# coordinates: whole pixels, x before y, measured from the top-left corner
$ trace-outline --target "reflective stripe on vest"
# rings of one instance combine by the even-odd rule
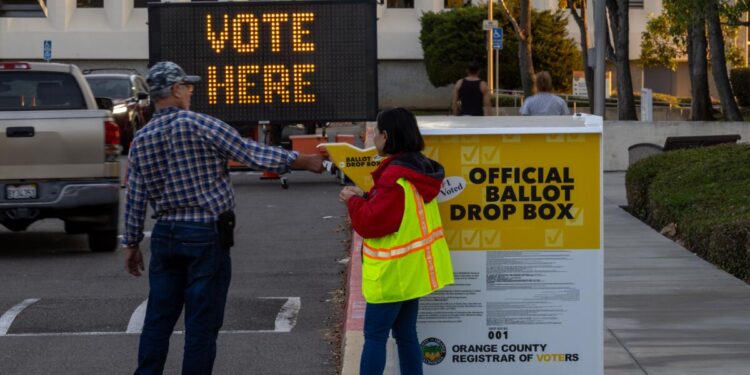
[[[392,259],[404,256],[410,253],[427,247],[439,239],[444,237],[443,229],[440,227],[433,231],[425,237],[422,237],[411,242],[405,245],[386,249],[377,249],[371,248],[365,245],[363,247],[363,251],[366,256],[376,259]]]

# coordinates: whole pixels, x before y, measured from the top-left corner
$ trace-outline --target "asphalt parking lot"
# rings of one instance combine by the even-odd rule
[[[215,368],[217,374],[253,373],[258,374],[331,374],[337,371],[335,330],[341,326],[335,315],[340,314],[335,295],[340,292],[348,232],[344,227],[346,211],[337,198],[340,187],[334,176],[295,172],[288,176],[290,189],[282,189],[277,181],[259,180],[259,174],[239,172],[232,177],[237,197],[237,245],[232,249],[233,275]],[[147,296],[147,277],[135,278],[123,271],[123,252],[93,253],[87,251],[86,235],[65,235],[61,221],[45,220],[33,224],[27,232],[15,233],[0,228],[0,370],[1,374],[119,374],[132,373],[136,360],[138,337]],[[175,326],[166,373],[179,373],[182,353],[182,321]],[[148,244],[145,240],[142,247],[148,255]],[[150,230],[150,219],[145,230]]]

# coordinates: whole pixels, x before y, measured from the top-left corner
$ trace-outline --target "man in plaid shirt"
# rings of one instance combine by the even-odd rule
[[[231,274],[229,248],[220,244],[218,219],[220,215],[234,209],[234,197],[226,165],[229,159],[237,160],[255,169],[284,173],[291,168],[308,170],[319,173],[324,170],[321,155],[302,155],[279,148],[263,146],[241,137],[235,129],[218,119],[189,110],[193,86],[201,77],[187,75],[178,65],[171,62],[159,62],[151,68],[147,79],[156,110],[151,121],[137,133],[130,150],[123,244],[127,249],[126,270],[137,277],[144,269],[143,256],[138,246],[142,239],[146,207],[149,202],[158,218],[151,235],[151,258],[149,268],[149,295],[145,320],[140,340],[137,374],[162,374],[166,359],[170,338],[175,324],[185,305],[185,346],[182,374],[211,374],[216,352],[216,339],[223,320],[224,310]]]

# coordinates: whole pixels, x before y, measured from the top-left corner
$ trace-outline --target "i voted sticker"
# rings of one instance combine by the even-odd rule
[[[440,192],[437,198],[438,203],[446,202],[460,195],[466,186],[466,182],[464,178],[459,176],[452,176],[444,179],[441,187]]]

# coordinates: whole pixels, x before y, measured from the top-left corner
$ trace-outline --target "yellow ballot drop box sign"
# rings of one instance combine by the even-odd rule
[[[357,186],[367,193],[374,185],[371,174],[379,165],[381,160],[378,156],[377,150],[373,147],[362,149],[347,143],[326,143],[318,146],[320,149],[325,149],[334,165],[340,170]]]
[[[519,250],[600,249],[600,160],[599,156],[600,134],[488,134],[490,135],[425,136],[426,156],[436,160],[445,167],[446,175],[438,200],[447,239],[451,250]]]

